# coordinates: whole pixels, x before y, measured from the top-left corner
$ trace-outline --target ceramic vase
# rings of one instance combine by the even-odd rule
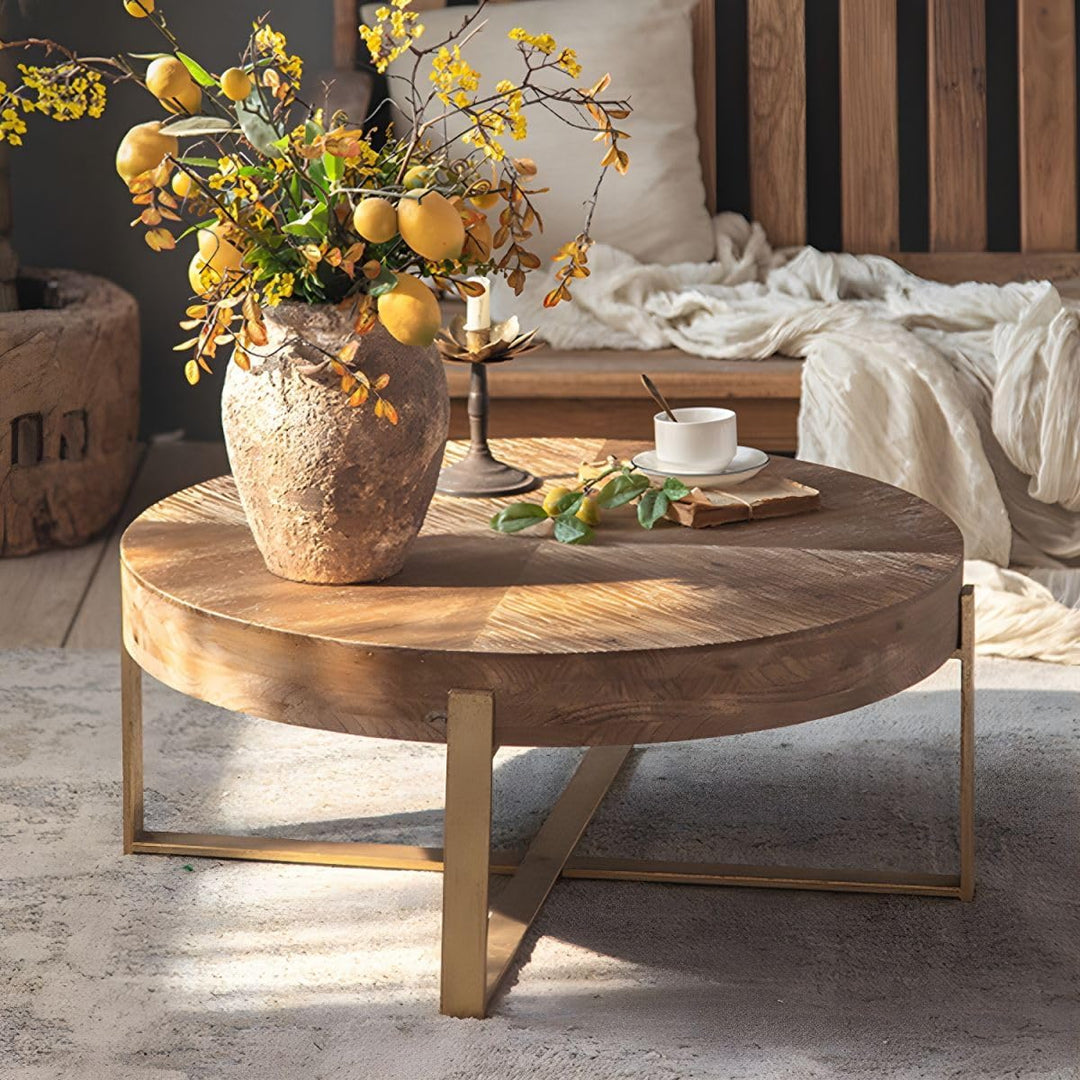
[[[361,338],[355,364],[373,381],[385,373],[390,378],[384,393],[400,414],[396,426],[373,414],[374,394],[362,407],[351,407],[328,361],[349,337],[353,319],[333,306],[287,302],[264,311],[269,342],[257,348],[249,372],[230,363],[223,390],[222,419],[232,471],[254,539],[270,572],[301,583],[347,584],[384,581],[400,571],[422,524],[436,486],[449,423],[449,399],[442,362],[434,348],[420,349],[397,343],[380,325]]]

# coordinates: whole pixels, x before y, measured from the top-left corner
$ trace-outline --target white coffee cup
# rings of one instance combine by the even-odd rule
[[[737,451],[737,435],[736,414],[732,410],[718,407],[687,407],[672,410],[678,421],[672,422],[664,411],[654,415],[655,448],[659,465],[701,473],[722,471],[731,463]]]

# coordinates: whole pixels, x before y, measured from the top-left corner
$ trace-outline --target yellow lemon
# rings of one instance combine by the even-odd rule
[[[429,166],[417,165],[409,168],[404,175],[403,184],[406,190],[414,190],[427,187],[434,180],[436,170]]]
[[[230,241],[228,228],[219,222],[198,231],[197,237],[199,254],[202,260],[221,276],[228,271],[239,269],[243,258],[243,251]]]
[[[133,17],[138,18],[144,18],[155,10],[155,0],[124,0],[124,7],[126,12]]]
[[[488,193],[476,194],[469,196],[469,201],[477,208],[483,210],[487,210],[497,205],[500,200],[500,196],[494,192],[486,192]]]
[[[441,313],[436,298],[430,289],[414,276],[403,272],[394,272],[398,283],[394,289],[379,296],[377,300],[378,317],[391,336],[406,345],[424,347],[430,345],[441,324]]]
[[[202,90],[193,82],[183,91],[167,100],[161,100],[161,103],[169,113],[178,113],[195,116],[201,112],[202,104]]]
[[[366,240],[376,243],[384,243],[393,238],[398,232],[397,210],[389,200],[379,197],[369,197],[360,201],[354,210],[353,225],[357,233]]]
[[[481,218],[480,220],[466,227],[466,236],[463,251],[464,256],[476,262],[484,262],[490,257],[493,237],[491,228],[486,218]]]
[[[179,147],[177,137],[160,133],[161,121],[152,121],[137,125],[128,131],[121,141],[116,154],[116,169],[121,178],[128,183],[142,173],[157,167],[167,155],[177,155]]]
[[[465,240],[465,228],[458,211],[445,197],[434,191],[422,190],[410,194],[400,200],[397,210],[399,232],[409,247],[424,258],[436,262],[460,257]]]
[[[200,296],[206,296],[221,282],[222,278],[220,273],[207,263],[197,251],[189,263],[188,276],[193,293]]]
[[[599,525],[600,520],[600,514],[595,495],[586,495],[574,517],[591,526]]]
[[[151,62],[146,73],[146,88],[171,112],[183,111],[193,114],[197,113],[201,107],[202,93],[181,61],[174,57],[160,57]]]
[[[182,171],[177,171],[173,177],[171,183],[172,190],[179,198],[188,198],[195,189],[195,185],[190,175]]]
[[[556,486],[549,491],[543,500],[542,507],[549,517],[555,516],[559,512],[557,505],[560,499],[571,493],[571,489],[564,486]]]
[[[253,85],[251,77],[240,68],[232,67],[223,73],[220,80],[220,85],[223,93],[230,100],[235,102],[245,100],[252,91]]]

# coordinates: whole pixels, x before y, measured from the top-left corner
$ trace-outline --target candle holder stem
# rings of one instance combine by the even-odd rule
[[[470,367],[470,384],[467,402],[470,436],[470,453],[490,453],[487,442],[488,438],[488,416],[489,398],[486,365],[474,362]]]
[[[486,364],[473,362],[470,366],[470,387],[467,402],[470,436],[470,446],[464,459],[441,471],[437,489],[440,493],[462,497],[490,497],[525,493],[538,487],[542,481],[530,473],[498,461],[492,453],[488,443],[488,413],[489,401]]]

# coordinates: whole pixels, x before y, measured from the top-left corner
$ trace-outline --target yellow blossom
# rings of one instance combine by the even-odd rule
[[[510,29],[508,36],[511,40],[536,49],[548,56],[554,53],[557,47],[554,38],[549,34],[540,34],[536,35],[530,34],[521,27]]]
[[[376,22],[374,26],[360,25],[359,32],[368,49],[373,64],[379,73],[384,73],[392,62],[402,55],[424,33],[424,26],[417,21],[417,13],[408,9],[412,0],[391,0],[391,7],[381,6],[375,10]]]
[[[582,65],[578,62],[576,51],[569,48],[563,48],[555,64],[568,73],[571,77],[575,78],[579,77],[582,71]]]
[[[273,60],[279,72],[292,86],[292,98],[302,79],[303,62],[301,57],[289,53],[287,40],[284,34],[274,30],[268,25],[253,24],[255,31],[254,40],[256,51],[262,56]]]
[[[56,121],[71,121],[87,116],[98,118],[103,114],[106,102],[106,91],[99,73],[72,62],[65,62],[53,67],[45,67],[22,64],[16,65],[22,77],[22,85],[2,98],[5,109],[16,110],[16,102],[20,103],[24,112],[38,111]],[[17,135],[25,131],[24,123],[7,118],[6,130]],[[20,132],[17,125],[23,125]]]
[[[280,273],[273,276],[264,287],[263,296],[265,303],[271,306],[277,306],[282,300],[292,296],[295,288],[295,276],[291,273]]]

